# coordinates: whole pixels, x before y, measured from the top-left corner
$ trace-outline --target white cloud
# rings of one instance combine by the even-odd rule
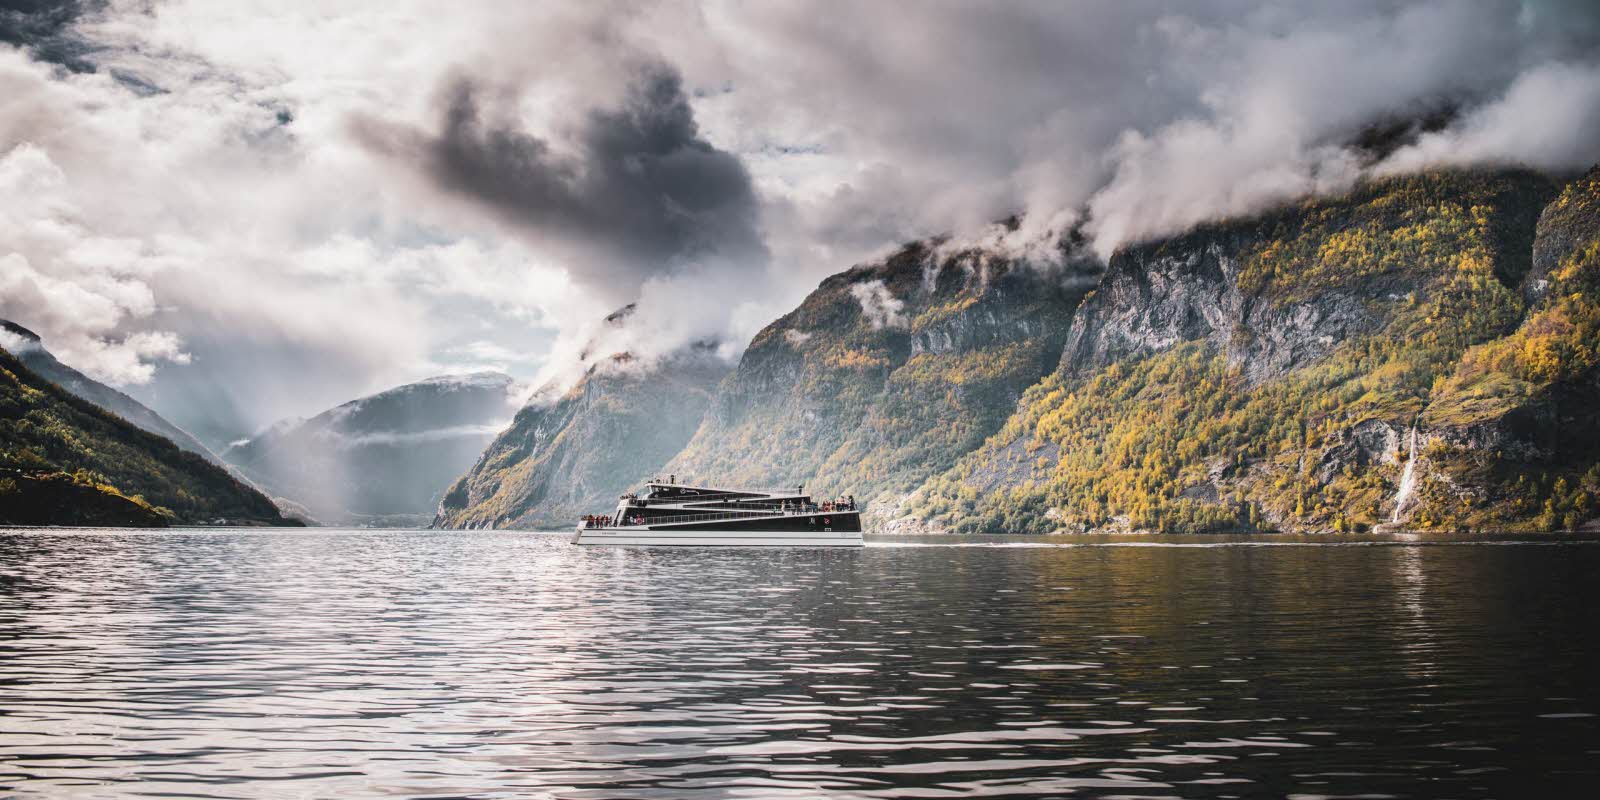
[[[1440,132],[1424,134],[1416,144],[1398,151],[1381,166],[1385,172],[1402,172],[1446,164],[1511,163],[1551,170],[1577,170],[1600,162],[1600,77],[1600,64],[1548,63],[1520,75],[1501,97],[1474,110],[1456,125]]]
[[[0,155],[0,317],[17,320],[44,336],[48,347],[61,358],[93,376],[119,384],[148,383],[158,361],[188,363],[180,338],[170,331],[143,331],[119,334],[125,322],[144,320],[157,309],[149,279],[163,268],[161,253],[145,249],[138,240],[101,236],[83,225],[80,211],[68,196],[66,175],[44,150],[25,142]]]
[[[873,329],[892,328],[905,328],[909,326],[909,320],[903,312],[905,303],[895,297],[880,278],[868,281],[852,284],[849,290],[860,306],[863,315]]]

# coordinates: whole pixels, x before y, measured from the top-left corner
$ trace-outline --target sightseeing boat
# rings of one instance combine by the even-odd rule
[[[775,546],[798,546],[861,547],[863,543],[860,515],[853,497],[818,501],[804,493],[803,485],[790,490],[735,489],[679,484],[674,476],[665,481],[650,481],[642,492],[622,495],[613,514],[586,516],[579,522],[573,542],[584,545]]]

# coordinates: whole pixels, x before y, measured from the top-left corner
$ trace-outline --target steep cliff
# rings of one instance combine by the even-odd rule
[[[729,372],[726,363],[709,348],[694,348],[651,364],[640,363],[626,352],[587,354],[590,361],[582,378],[564,392],[557,383],[542,388],[444,496],[432,525],[437,528],[567,528],[583,514],[611,511],[620,495],[661,470],[663,464],[689,440],[707,407],[716,385]]]
[[[1351,530],[1379,525],[1551,527],[1550,496],[1563,526],[1582,522],[1594,492],[1581,488],[1595,461],[1591,430],[1575,418],[1595,406],[1591,345],[1581,344],[1595,290],[1588,278],[1585,220],[1592,220],[1593,176],[1573,184],[1546,209],[1558,186],[1526,171],[1432,173],[1365,183],[1343,197],[1315,199],[1256,218],[1208,225],[1184,235],[1125,249],[1114,256],[1102,283],[1075,315],[1058,370],[1028,392],[1000,433],[954,468],[924,485],[910,505],[909,522],[953,531],[1131,529],[1183,531],[1276,529]],[[1539,382],[1510,365],[1531,349],[1553,352]],[[1529,344],[1554,329],[1563,344]],[[1570,443],[1565,451],[1539,443],[1551,436]]]
[[[1540,215],[1532,255],[1532,268],[1523,286],[1530,311],[1512,334],[1471,349],[1444,382],[1437,386],[1421,419],[1421,435],[1412,491],[1417,501],[1403,509],[1398,521],[1414,527],[1457,526],[1487,528],[1574,529],[1600,517],[1600,367],[1600,168],[1571,183]]]
[[[1055,368],[1073,308],[1097,276],[1100,267],[1091,257],[1075,257],[1066,242],[1046,259],[1031,264],[990,250],[916,242],[879,263],[862,266],[828,278],[797,308],[756,335],[692,440],[666,469],[697,480],[761,486],[804,484],[819,497],[851,492],[878,518],[894,514],[904,496],[926,478],[948,468],[1001,426],[1025,389]]]
[[[221,455],[264,489],[305,507],[319,522],[394,527],[426,527],[443,492],[505,425],[513,409],[514,381],[504,374],[487,372],[468,375],[442,376],[402,386],[345,403],[309,419],[282,421],[252,438],[229,447]]]
[[[11,353],[0,348],[0,524],[99,525],[128,525],[145,527],[173,522],[196,524],[293,524],[281,517],[269,499],[198,455],[181,449],[168,439],[152,434],[38,376]]]

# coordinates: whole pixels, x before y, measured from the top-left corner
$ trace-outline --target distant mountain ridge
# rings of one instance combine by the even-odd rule
[[[271,492],[306,508],[319,522],[410,527],[427,526],[443,491],[472,463],[511,417],[516,385],[511,377],[493,371],[464,375],[446,375],[401,386],[342,404],[308,419],[283,420],[223,451],[222,457]]]

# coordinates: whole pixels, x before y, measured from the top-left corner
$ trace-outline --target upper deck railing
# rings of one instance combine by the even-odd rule
[[[655,481],[646,482],[645,486],[696,490],[715,493],[726,493],[785,494],[790,495],[803,493],[803,486],[797,484],[781,487],[749,487],[727,488]]]

